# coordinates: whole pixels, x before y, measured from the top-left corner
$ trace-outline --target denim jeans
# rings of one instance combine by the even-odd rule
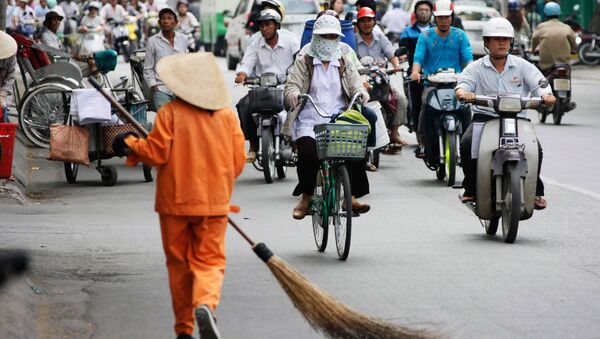
[[[157,91],[153,93],[153,99],[156,110],[157,111],[164,105],[173,100],[175,98],[171,95],[167,94],[160,91]]]

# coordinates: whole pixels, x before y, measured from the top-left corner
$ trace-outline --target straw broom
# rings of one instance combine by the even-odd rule
[[[228,218],[230,224],[250,245],[258,257],[263,260],[292,302],[313,328],[331,338],[350,339],[360,338],[365,339],[400,339],[407,338],[425,339],[438,337],[438,335],[421,330],[415,330],[393,324],[377,318],[371,317],[355,310],[340,302],[320,289],[290,265],[277,256],[263,243],[256,243],[232,220]],[[144,137],[149,133],[93,78],[89,78],[90,83],[107,98],[122,116],[135,126]]]

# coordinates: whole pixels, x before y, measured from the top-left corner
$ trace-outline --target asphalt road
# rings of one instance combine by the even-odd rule
[[[309,219],[295,222],[290,215],[296,200],[290,194],[296,182],[295,170],[288,170],[288,178],[266,185],[261,174],[249,164],[237,182],[233,202],[243,207],[241,213],[233,216],[254,238],[268,244],[273,251],[323,289],[357,309],[400,324],[433,330],[454,338],[597,338],[600,331],[600,257],[598,223],[600,200],[600,183],[594,171],[600,168],[598,135],[600,68],[576,68],[573,78],[574,98],[579,104],[577,110],[566,115],[561,126],[535,124],[544,149],[543,175],[549,207],[522,222],[515,245],[503,244],[501,236],[488,237],[475,216],[457,201],[458,191],[443,186],[408,147],[399,155],[382,157],[380,171],[369,175],[372,193],[363,199],[373,207],[368,214],[355,219],[350,257],[345,263],[337,260],[333,242],[325,253],[316,252]],[[124,168],[122,159],[109,160],[118,166],[119,181],[116,187],[103,187],[93,167],[80,169],[79,183],[67,185],[61,165],[39,159],[32,175],[33,189],[27,205],[0,205],[0,248],[29,248],[34,256],[33,283],[46,291],[35,296],[37,330],[40,338],[171,338],[173,320],[157,216],[153,211],[154,184],[143,183],[142,167]],[[263,263],[251,251],[245,242],[232,229],[228,234],[228,266],[221,304],[216,314],[223,338],[318,338],[323,336],[312,330],[293,307]],[[243,87],[233,87],[234,103],[246,92]],[[32,150],[34,157],[43,158],[43,152]],[[226,77],[233,85],[233,72],[226,72]],[[404,129],[403,136],[414,142]]]

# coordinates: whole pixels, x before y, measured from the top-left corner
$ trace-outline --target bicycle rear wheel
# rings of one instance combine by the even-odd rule
[[[352,224],[352,198],[350,182],[348,172],[345,166],[339,166],[335,172],[335,203],[333,217],[334,230],[336,239],[336,244],[338,256],[340,260],[346,260],[349,254],[350,248]]]
[[[327,246],[328,236],[328,213],[324,199],[323,180],[322,172],[320,170],[317,175],[316,185],[313,196],[310,208],[312,209],[312,219],[313,233],[317,249],[321,252],[324,252]]]

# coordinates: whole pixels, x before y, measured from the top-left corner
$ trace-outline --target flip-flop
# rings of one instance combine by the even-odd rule
[[[547,207],[547,203],[545,199],[541,196],[536,196],[534,200],[534,208],[537,210],[542,210],[546,208]]]
[[[252,151],[249,151],[246,159],[246,163],[253,163],[256,159],[256,152]]]
[[[372,172],[376,172],[378,171],[377,167],[372,164],[368,163],[365,165],[365,169],[368,171]]]

